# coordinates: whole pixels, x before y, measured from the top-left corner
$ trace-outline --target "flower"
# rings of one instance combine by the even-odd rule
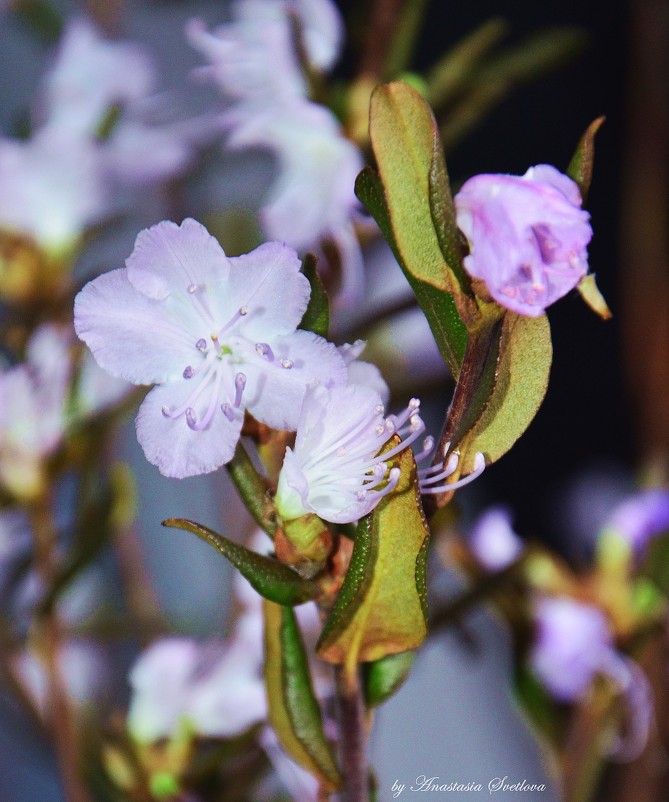
[[[654,537],[669,532],[669,491],[657,488],[642,491],[624,501],[615,508],[604,530],[612,530],[622,537],[632,548],[636,554],[640,554]]]
[[[511,525],[511,515],[508,509],[501,507],[492,507],[479,516],[469,533],[468,542],[470,548],[478,561],[487,571],[498,571],[502,570],[515,561],[521,554],[523,550],[523,543],[513,529]]]
[[[328,108],[307,99],[308,87],[296,46],[293,14],[299,23],[306,59],[319,69],[331,67],[340,48],[342,27],[336,7],[327,0],[298,0],[290,4],[274,0],[240,0],[233,4],[233,21],[209,33],[201,22],[193,19],[185,30],[190,41],[211,63],[195,72],[198,77],[213,81],[231,103],[221,117],[227,136],[226,147],[231,149],[262,148],[269,150],[278,161],[279,173],[259,214],[263,230],[268,239],[280,239],[299,251],[314,251],[325,257],[331,252],[326,245],[334,245],[338,258],[320,260],[336,274],[331,284],[338,287],[334,300],[339,306],[359,299],[363,284],[363,259],[353,223],[362,209],[354,194],[355,178],[365,163],[359,149],[343,136],[340,124]]]
[[[198,735],[212,737],[230,737],[238,734],[266,718],[266,702],[261,670],[260,655],[248,650],[243,642],[237,643],[234,639],[228,644],[199,644],[191,639],[172,637],[155,642],[143,653],[129,674],[132,696],[128,717],[128,729],[138,741],[148,743],[174,735],[179,727],[185,725]]]
[[[346,366],[334,346],[312,332],[296,331],[309,300],[310,289],[294,250],[280,243],[265,243],[247,255],[228,258],[216,240],[196,220],[186,219],[180,226],[166,220],[140,233],[125,268],[106,273],[87,285],[75,299],[75,328],[105,371],[137,384],[157,384],[142,403],[137,418],[137,435],[147,457],[166,476],[181,478],[212,471],[231,460],[240,434],[245,408],[271,428],[295,430],[306,387],[316,380],[328,385],[346,381]]]
[[[275,502],[282,519],[289,521],[312,512],[329,522],[344,523],[356,521],[371,511],[381,499],[396,487],[401,469],[394,467],[388,470],[388,460],[408,446],[424,431],[424,425],[418,414],[420,402],[414,398],[399,416],[384,417],[384,408],[378,393],[367,387],[359,385],[340,385],[329,388],[317,386],[307,389],[300,417],[294,449],[287,448],[279,478]],[[378,452],[396,435],[404,439],[382,454]]]
[[[455,198],[457,223],[469,242],[470,254],[464,258],[464,267],[472,277],[484,280],[491,295],[501,305],[521,315],[538,316],[549,306],[576,286],[585,275],[588,269],[586,248],[592,236],[588,213],[581,208],[582,199],[577,184],[550,165],[539,165],[529,169],[523,176],[480,174],[467,181]]]

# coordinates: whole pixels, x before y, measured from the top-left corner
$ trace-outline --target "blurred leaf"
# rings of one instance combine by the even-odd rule
[[[476,66],[487,52],[503,38],[508,30],[508,24],[502,18],[494,18],[485,22],[460,41],[442,57],[430,71],[427,78],[428,90],[427,98],[431,106],[436,109],[449,101],[460,92],[470,79]]]
[[[293,610],[265,601],[263,607],[265,626],[265,679],[269,711],[269,720],[285,752],[302,767],[316,776],[327,791],[334,791],[341,785],[341,779],[330,746],[323,731],[322,715],[312,687],[307,657]]]
[[[311,331],[323,337],[327,337],[329,326],[329,309],[327,293],[317,271],[318,258],[313,254],[307,252],[302,263],[302,271],[310,283],[311,289],[310,299],[300,325],[301,329]]]
[[[420,501],[415,463],[412,452],[408,449],[392,462],[399,465],[401,473],[396,489],[381,500],[373,512],[359,522],[350,565],[335,604],[326,621],[317,648],[318,655],[329,662],[344,663],[351,670],[358,662],[375,661],[391,654],[416,648],[426,636],[425,559],[429,533]]]
[[[18,0],[13,7],[14,12],[33,33],[50,44],[55,43],[60,37],[64,24],[64,20],[57,6],[48,0]]]
[[[526,317],[506,311],[503,322],[500,344],[500,355],[494,389],[489,401],[480,417],[463,441],[460,469],[463,474],[468,473],[473,469],[473,459],[477,450],[484,453],[488,465],[504,455],[525,431],[535,416],[544,398],[548,383],[552,358],[552,348],[549,323],[546,316]]]
[[[107,141],[114,131],[123,113],[123,108],[121,104],[116,103],[109,106],[99,123],[95,132],[95,137],[100,141]]]
[[[610,319],[612,315],[607,303],[596,284],[595,274],[589,273],[582,279],[577,288],[583,299],[590,308],[604,320]]]
[[[408,68],[412,59],[417,37],[420,33],[427,5],[429,0],[411,0],[404,3],[402,9],[393,39],[386,55],[383,70],[383,78],[391,80],[398,77],[400,73]]]
[[[584,46],[586,39],[584,32],[574,28],[552,28],[533,35],[514,48],[510,48],[488,61],[479,69],[474,71],[460,101],[444,115],[440,115],[442,138],[447,151],[458,142],[496,105],[517,86],[536,78],[544,73],[561,65],[577,54]]]
[[[578,144],[576,151],[567,169],[567,174],[578,184],[584,204],[586,202],[592,178],[594,162],[594,148],[595,136],[605,120],[605,116],[600,116],[589,125]]]
[[[207,527],[185,519],[168,519],[162,522],[164,526],[185,530],[190,532],[211,545],[232,563],[249,582],[260,595],[280,605],[298,605],[316,597],[319,592],[318,587],[311,581],[303,578],[289,567],[271,558],[252,551],[240,545]]]
[[[397,692],[407,678],[414,663],[416,655],[413,650],[389,655],[379,660],[364,665],[364,682],[366,703],[370,707],[379,706]]]

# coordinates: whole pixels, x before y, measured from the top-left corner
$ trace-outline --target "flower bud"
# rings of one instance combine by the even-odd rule
[[[581,208],[582,199],[577,184],[550,165],[539,165],[529,169],[524,176],[485,174],[476,176],[467,181],[455,198],[457,223],[469,242],[470,254],[464,258],[464,267],[471,276],[484,281],[492,297],[501,305],[521,315],[538,316],[549,306],[576,286],[587,273],[587,246],[592,236],[588,213]]]

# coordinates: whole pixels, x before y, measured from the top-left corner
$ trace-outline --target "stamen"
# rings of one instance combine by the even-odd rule
[[[420,482],[421,493],[425,495],[446,492],[450,492],[458,489],[473,481],[481,475],[486,468],[485,458],[482,452],[476,452],[474,459],[473,471],[467,476],[455,482],[442,485],[436,487],[428,486],[438,480],[436,476],[429,479],[422,479]],[[445,474],[448,471],[451,458],[458,455],[452,454],[446,464]]]
[[[256,352],[262,357],[266,359],[271,362],[275,361],[274,360],[274,354],[269,344],[267,343],[256,343],[255,348]]]
[[[169,407],[167,405],[163,405],[161,410],[164,417],[168,418],[172,418]]]
[[[193,283],[189,285],[187,290],[189,294],[193,294],[197,292],[198,288],[199,288],[198,285]]]
[[[204,338],[200,338],[196,343],[196,347],[199,351],[204,352],[207,350],[207,344],[205,339]]]
[[[239,315],[242,316],[246,316],[248,313],[248,309],[246,306],[242,306],[239,310]]]
[[[243,392],[245,388],[247,379],[245,374],[240,372],[236,374],[235,381],[235,391],[236,389],[234,404],[234,408],[239,408],[241,404],[242,396]]]
[[[459,461],[459,454],[454,452],[449,457],[445,464],[442,462],[420,472],[421,482],[426,485],[433,484],[451,476],[457,468]]]
[[[197,425],[196,417],[193,408],[190,407],[186,409],[185,414],[188,426],[193,430],[195,430]]]
[[[281,366],[286,369],[292,369],[294,365],[293,361],[289,359],[282,359],[281,362]]]
[[[234,411],[231,405],[227,403],[222,404],[220,408],[223,413],[231,423],[234,419]]]
[[[188,365],[184,370],[182,374],[183,378],[186,379],[191,379],[193,376],[195,371],[194,370],[192,366]]]
[[[216,335],[212,334],[211,337],[214,341],[226,331],[232,327],[240,318],[246,316],[248,313],[248,308],[242,305],[237,311],[218,331]]]
[[[430,435],[423,440],[423,449],[418,454],[414,454],[414,458],[417,463],[427,458],[430,454],[434,448],[434,438]]]
[[[375,431],[377,435],[382,436],[385,430],[385,429],[384,425],[378,423],[375,427]]]

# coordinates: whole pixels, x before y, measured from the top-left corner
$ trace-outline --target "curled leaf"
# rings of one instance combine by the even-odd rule
[[[168,519],[162,522],[164,526],[185,530],[190,532],[211,545],[235,566],[261,596],[278,604],[292,606],[301,604],[316,597],[319,593],[318,587],[312,582],[302,577],[290,567],[271,558],[252,551],[240,545],[209,528],[185,519]]]

